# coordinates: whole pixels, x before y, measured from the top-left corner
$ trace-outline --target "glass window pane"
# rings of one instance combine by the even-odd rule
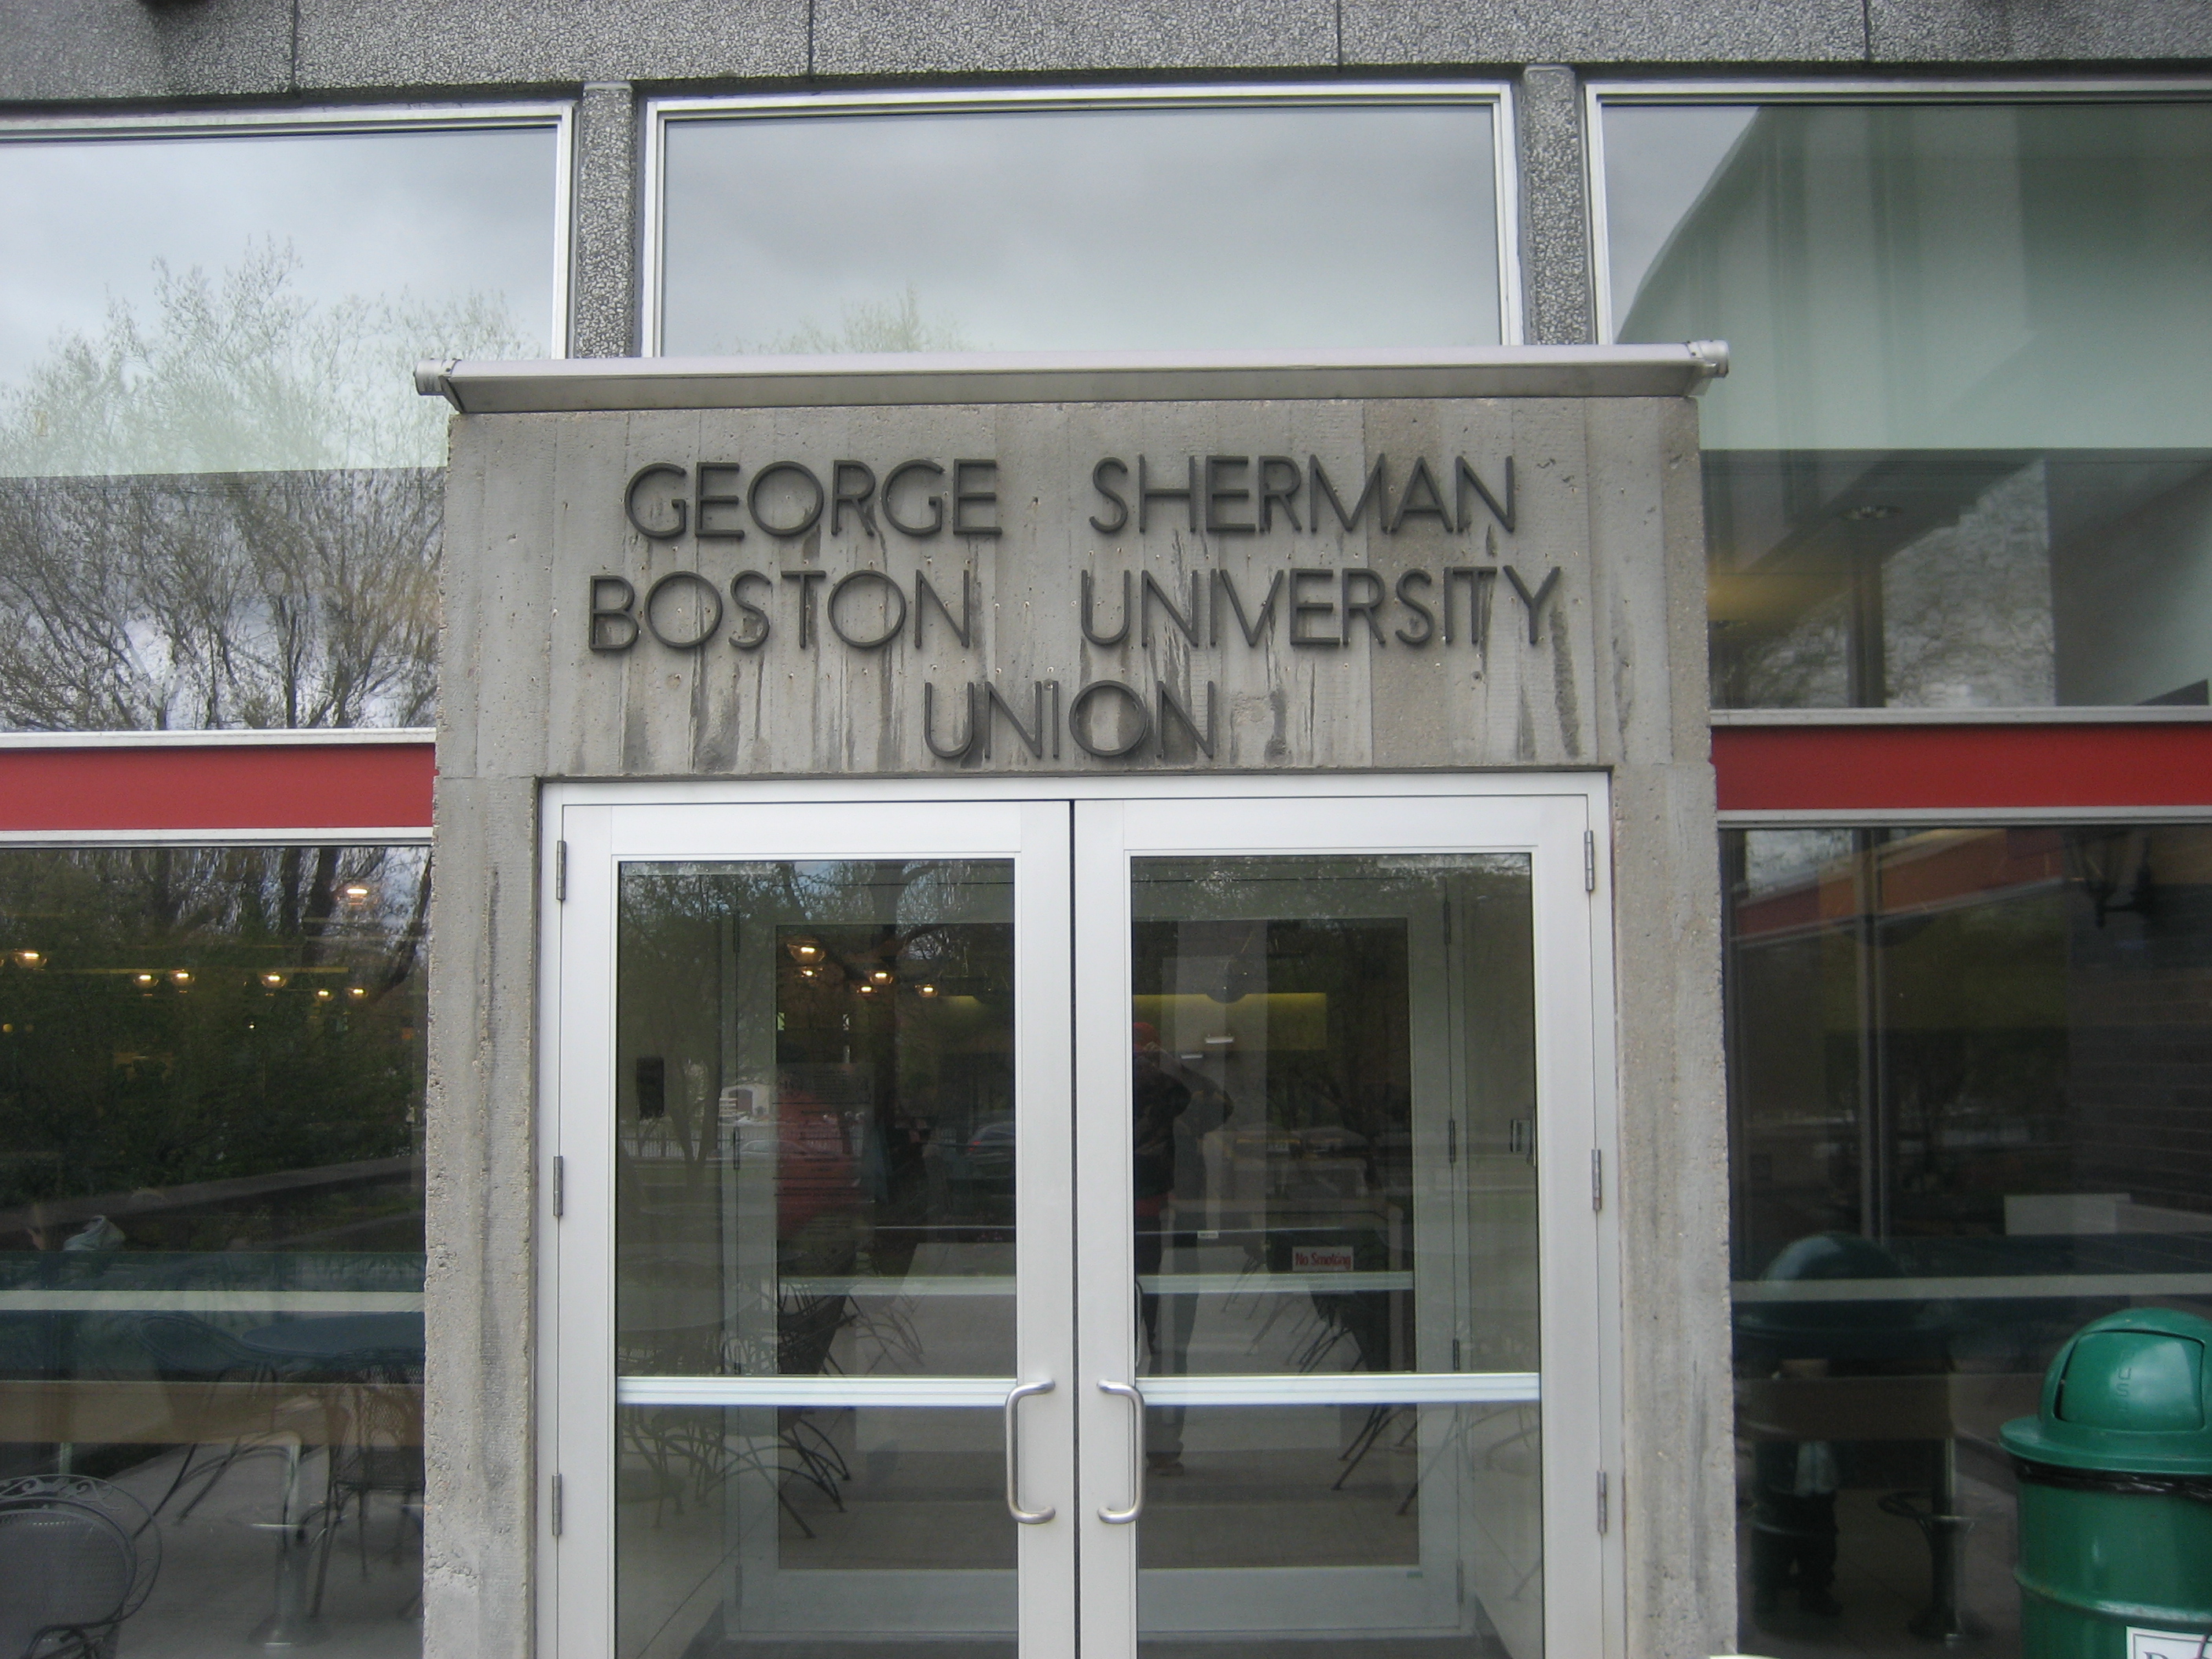
[[[21,624],[0,641],[0,729],[426,725],[431,715],[433,621],[447,410],[415,393],[410,367],[424,356],[544,356],[554,339],[556,129],[545,125],[0,141],[0,197],[10,204],[0,257],[0,598]]]
[[[616,1113],[618,1373],[623,1376],[1012,1375],[1013,1365],[1012,871],[1007,864],[880,863],[626,866],[621,888]]]
[[[1534,1659],[1542,1642],[1532,866],[1525,854],[1372,857],[1145,857],[1133,861],[1133,1182],[1137,1374],[1148,1395],[1174,1392],[1174,1378],[1249,1379],[1246,1401],[1145,1407],[1145,1507],[1138,1525],[1139,1655],[1164,1659],[1237,1641],[1275,1653],[1357,1637],[1359,1652],[1394,1659],[1440,1653]],[[1467,1403],[1340,1403],[1310,1387],[1347,1374],[1418,1372],[1465,1376]]]
[[[123,1517],[151,1590],[125,1623],[123,1648],[149,1658],[338,1637],[349,1650],[397,1659],[418,1650],[422,1525],[423,951],[428,854],[416,848],[120,848],[0,853],[0,1510],[57,1512],[87,1504]]]
[[[1214,1406],[1191,1407],[1184,1431],[1185,1468],[1149,1480],[1139,1537],[1139,1659],[1180,1659],[1225,1648],[1223,1633],[1233,1629],[1249,1651],[1316,1656],[1352,1651],[1376,1659],[1540,1659],[1543,1650],[1539,1407],[1522,1405]]]
[[[1603,117],[1613,326],[1623,341],[1728,338],[1733,371],[1704,398],[1713,636],[1713,696],[1717,706],[2019,706],[2206,702],[2212,665],[2212,408],[2201,392],[2212,367],[2212,104],[1949,104],[1608,106]]]
[[[1500,339],[1492,117],[1486,103],[927,112],[870,116],[672,119],[665,131],[663,350],[671,353],[1281,348],[1485,344]]]
[[[1012,1376],[1015,1334],[1012,866],[1006,861],[890,860],[625,865],[619,888],[614,1097],[617,1653],[638,1659],[743,1644],[764,1655],[907,1650],[917,1641],[960,1638],[964,1653],[1012,1654],[1016,1527],[1005,1504],[1000,1413],[896,1400],[860,1406],[823,1400],[818,1386],[833,1379]],[[726,1378],[800,1380],[799,1393],[732,1407],[715,1386]]]
[[[1744,1648],[1808,1656],[1922,1653],[1928,1637],[1961,1627],[1989,1632],[1990,1651],[2017,1651],[2016,1480],[1998,1428],[2037,1409],[2043,1372],[2066,1337],[2092,1317],[2136,1305],[2212,1312],[2212,827],[2112,827],[1759,830],[1725,835],[1740,1529]]]
[[[1015,1659],[1017,1526],[1005,1505],[1003,1422],[998,1410],[860,1406],[621,1407],[617,1428],[616,1655],[621,1659],[679,1659],[682,1655],[740,1651],[760,1659],[815,1659],[827,1651],[863,1659],[939,1650],[972,1659]]]

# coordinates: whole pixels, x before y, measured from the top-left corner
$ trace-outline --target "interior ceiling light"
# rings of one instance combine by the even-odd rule
[[[349,988],[349,995],[354,998],[358,999],[365,997],[368,994],[365,988],[356,986]]]
[[[286,982],[286,975],[280,972],[270,971],[263,973],[259,977],[264,986],[271,988],[280,988]]]
[[[926,997],[933,997],[938,994],[938,988],[932,982],[923,982],[916,988],[918,994]]]
[[[44,959],[43,954],[37,950],[26,950],[15,951],[15,958],[21,964],[27,967],[34,967],[40,964]]]
[[[347,885],[343,890],[345,896],[353,900],[364,900],[370,896],[372,890],[367,884],[354,884]]]
[[[890,983],[894,978],[891,971],[884,968],[878,968],[871,972],[869,978],[874,984],[880,985]]]
[[[189,970],[179,969],[172,971],[169,976],[173,982],[180,986],[186,985],[191,981],[193,975]]]
[[[787,940],[787,949],[794,960],[802,964],[811,964],[820,962],[823,955],[823,947],[812,939],[802,939]]]
[[[333,992],[326,988],[317,989],[315,994],[319,1000],[330,1000],[333,995]]]
[[[859,984],[856,988],[860,994],[872,994],[877,988],[873,984],[864,981]]]
[[[150,972],[138,972],[134,976],[136,982],[142,985],[150,985],[155,982],[157,975]]]

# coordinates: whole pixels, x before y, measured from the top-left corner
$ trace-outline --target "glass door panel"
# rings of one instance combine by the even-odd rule
[[[617,941],[615,1141],[617,1367],[622,1376],[1011,1375],[1014,1368],[1015,1151],[1012,870],[1011,860],[882,860],[750,863],[629,862],[621,867]]]
[[[1559,867],[1571,857],[1580,899],[1581,802],[1571,811],[1460,810],[1433,839],[1417,831],[1436,803],[1195,803],[1079,811],[1079,895],[1120,866],[1129,1018],[1118,1062],[1130,1124],[1122,1212],[1129,1269],[1116,1310],[1085,1318],[1085,1376],[1115,1382],[1123,1364],[1142,1400],[1140,1453],[1134,1405],[1091,1413],[1131,1458],[1118,1480],[1086,1449],[1085,1470],[1109,1494],[1085,1545],[1109,1579],[1119,1567],[1135,1579],[1134,1632],[1086,1631],[1152,1659],[1219,1650],[1225,1640],[1339,1655],[1535,1659],[1546,1650],[1547,1604],[1545,1439],[1549,1370],[1571,1353],[1587,1370],[1595,1349],[1588,1304],[1548,1334],[1538,1268],[1546,1142],[1564,1126],[1570,1156],[1586,1168],[1591,1122],[1587,1064],[1547,1066],[1539,1012],[1539,909],[1559,909]],[[1085,1249],[1087,1294],[1106,1301],[1106,1267]],[[1086,1007],[1083,1030],[1095,1044],[1115,1040]],[[1085,1198],[1085,1228],[1106,1219]],[[1081,925],[1110,924],[1103,903]]]
[[[1337,1659],[1522,1659],[1604,1651],[1605,1560],[1587,1504],[1601,1447],[1595,1233],[1586,1184],[1596,1124],[1593,912],[1583,878],[1587,796],[1486,797],[1422,797],[653,806],[556,803],[568,892],[549,905],[559,957],[548,1137],[556,1168],[542,1390],[567,1520],[540,1533],[559,1566],[541,1642],[599,1659],[802,1659],[927,1646],[939,1659],[1194,1659],[1254,1644]]]
[[[1051,1261],[1062,1283],[1072,1248],[1066,1223],[1066,808],[1008,805],[954,815],[924,805],[891,814],[832,807],[629,810],[611,814],[605,848],[582,833],[574,904],[611,900],[611,1020],[600,1052],[578,1051],[576,1109],[562,1117],[563,1158],[605,1206],[612,1355],[604,1508],[617,1659],[797,1655],[828,1640],[855,1654],[930,1641],[933,1652],[1012,1656],[1024,1613],[1019,1579],[1034,1563],[1009,1500],[1007,1396],[1019,1377],[1048,1377],[1065,1309],[1023,1311],[1024,1261]],[[1065,1413],[1041,1396],[1024,1403],[1016,1425],[1031,1444],[1024,1497],[1044,1508],[1069,1498]]]
[[[1472,1370],[1532,1451],[1539,1445],[1529,854],[1483,854],[1132,859],[1133,1199],[1140,1389],[1169,1399],[1180,1376],[1270,1378],[1262,1387],[1216,1392],[1217,1404],[1148,1406],[1145,1427],[1150,1521],[1139,1532],[1140,1652],[1223,1626],[1224,1611],[1257,1635],[1356,1631],[1420,1648],[1444,1636],[1469,1655],[1505,1654],[1498,1621],[1527,1626],[1521,1659],[1540,1651],[1540,1552],[1474,1553],[1472,1504],[1479,1485],[1498,1534],[1535,1543],[1538,1485],[1493,1478],[1455,1407],[1331,1397],[1334,1378]]]

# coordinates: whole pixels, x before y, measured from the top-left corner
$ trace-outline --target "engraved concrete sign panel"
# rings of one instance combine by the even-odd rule
[[[1683,398],[1441,398],[1184,401],[532,412],[463,421],[457,429],[447,562],[446,701],[472,705],[467,729],[535,775],[779,775],[1587,765],[1611,758],[1622,672],[1639,649],[1662,657],[1670,483],[1694,526],[1692,426]],[[1593,492],[1594,450],[1606,456],[1606,487]]]

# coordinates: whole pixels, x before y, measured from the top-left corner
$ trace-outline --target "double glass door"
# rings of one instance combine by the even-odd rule
[[[565,890],[548,896],[546,1261],[541,1396],[546,1480],[544,1639],[556,1653],[649,1659],[890,1655],[1171,1659],[1238,1646],[1330,1659],[1528,1659],[1606,1651],[1611,1570],[1596,1496],[1607,1445],[1597,1232],[1590,1186],[1600,1076],[1589,793],[1436,793],[644,802],[611,790],[555,795],[547,808]]]

